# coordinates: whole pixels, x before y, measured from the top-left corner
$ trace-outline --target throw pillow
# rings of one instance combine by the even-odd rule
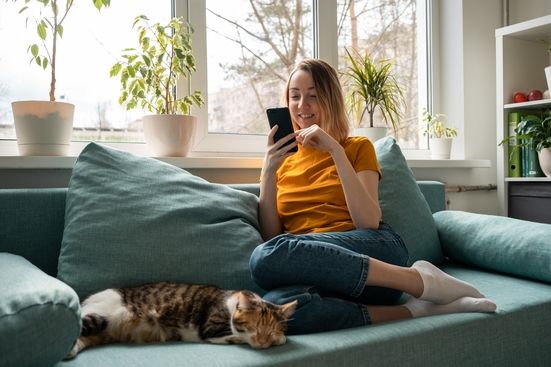
[[[374,143],[381,170],[382,178],[379,184],[379,200],[383,216],[383,221],[390,225],[403,239],[409,252],[409,263],[422,259],[438,264],[444,260],[433,216],[412,172],[409,168],[400,148],[392,137],[386,137]]]
[[[106,288],[135,286],[147,283],[165,281],[214,284],[226,288],[246,288],[256,290],[248,269],[249,256],[253,249],[262,242],[257,216],[258,200],[255,195],[219,184],[210,183],[179,168],[151,158],[139,157],[91,142],[82,152],[74,167],[67,194],[64,231],[59,260],[58,277],[75,289],[81,298]]]

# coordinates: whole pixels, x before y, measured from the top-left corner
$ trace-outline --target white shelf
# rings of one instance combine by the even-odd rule
[[[551,177],[506,177],[505,180],[507,182],[551,182]]]
[[[521,91],[527,93],[532,90],[537,89],[544,91],[548,88],[545,78],[544,68],[550,65],[550,60],[545,41],[551,39],[551,14],[534,19],[495,30],[496,42],[496,136],[498,142],[503,140],[509,133],[508,115],[512,109],[537,110],[543,110],[551,107],[551,99],[547,99],[517,103],[509,103],[515,92]],[[524,177],[508,177],[508,154],[506,146],[500,144],[497,148],[497,188],[499,212],[502,215],[508,215],[508,197],[509,183],[517,182],[534,183],[538,182],[551,183],[551,178],[543,177],[534,178]]]
[[[526,109],[539,109],[547,107],[551,107],[551,99],[544,99],[540,100],[532,101],[516,103],[505,104],[503,107],[505,109],[517,109],[521,108]]]

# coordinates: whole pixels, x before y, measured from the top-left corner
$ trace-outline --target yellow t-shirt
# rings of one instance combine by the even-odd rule
[[[330,154],[315,149],[299,147],[298,152],[287,158],[277,172],[277,207],[285,232],[297,234],[321,232],[334,232],[351,230],[355,228],[349,213],[340,179],[333,160]],[[377,172],[381,175],[374,148],[371,142],[366,137],[348,137],[343,144],[346,155],[356,172],[367,170],[372,170]]]

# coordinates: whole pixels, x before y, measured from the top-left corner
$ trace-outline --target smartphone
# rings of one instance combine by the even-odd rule
[[[282,138],[294,132],[294,131],[288,107],[279,107],[275,108],[268,108],[266,111],[269,123],[272,129],[276,124],[279,126],[274,136],[274,142],[276,142]],[[292,152],[298,152],[298,147],[296,146],[289,150]],[[290,144],[297,139],[293,139],[284,145]]]

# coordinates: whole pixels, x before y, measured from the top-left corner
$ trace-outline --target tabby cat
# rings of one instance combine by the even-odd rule
[[[108,289],[89,296],[82,304],[82,327],[81,334],[67,358],[73,358],[84,348],[101,344],[119,342],[144,343],[175,341],[208,342],[222,344],[247,343],[255,348],[267,348],[273,345],[280,345],[286,342],[285,333],[288,319],[295,310],[296,301],[279,306],[266,301],[256,294],[246,290],[237,291],[225,290],[210,285],[165,283],[156,283],[132,288]]]

